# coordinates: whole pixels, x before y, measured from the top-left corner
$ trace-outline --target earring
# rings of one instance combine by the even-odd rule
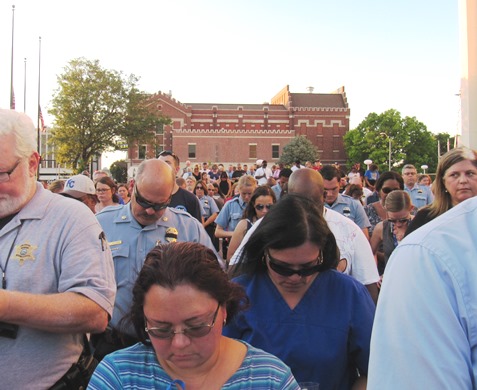
[[[224,318],[223,325],[224,327],[226,324],[226,318]]]

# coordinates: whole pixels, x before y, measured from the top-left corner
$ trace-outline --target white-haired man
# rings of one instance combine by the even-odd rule
[[[40,158],[36,150],[36,131],[32,122],[26,115],[12,110],[0,110],[0,229],[0,265],[3,277],[0,292],[0,358],[2,363],[1,388],[7,389],[46,388],[76,388],[87,385],[79,367],[85,365],[82,357],[84,334],[104,331],[112,311],[116,291],[111,253],[101,228],[91,211],[82,203],[48,192],[35,180]]]

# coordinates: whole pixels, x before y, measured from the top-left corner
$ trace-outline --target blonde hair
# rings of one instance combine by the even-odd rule
[[[388,194],[385,200],[385,206],[386,211],[391,212],[399,212],[405,210],[411,210],[412,206],[410,195],[404,190],[395,190]]]
[[[241,176],[237,183],[239,189],[243,188],[244,187],[255,187],[257,186],[257,182],[255,178],[253,176],[249,175],[245,175]]]

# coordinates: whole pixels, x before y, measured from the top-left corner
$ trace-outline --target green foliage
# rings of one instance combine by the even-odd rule
[[[406,163],[414,164],[419,171],[422,164],[429,166],[428,172],[435,172],[438,160],[437,151],[437,139],[441,139],[441,145],[447,142],[448,134],[441,134],[437,136],[428,131],[425,125],[414,117],[408,117],[402,118],[400,113],[393,108],[381,114],[371,113],[359,124],[357,128],[350,131],[344,136],[344,142],[350,165],[356,162],[362,162],[367,159],[371,159],[383,171],[388,170],[389,150],[389,138],[391,142],[391,164],[393,170],[398,170]]]
[[[293,165],[296,160],[299,160],[303,165],[305,161],[313,162],[318,159],[319,159],[319,155],[318,151],[314,145],[304,136],[297,136],[292,139],[288,144],[284,146],[282,154],[280,157],[279,162],[289,166]]]
[[[67,165],[77,171],[85,169],[93,156],[98,155],[108,149],[118,150],[124,148],[124,144],[138,139],[142,142],[153,140],[155,124],[166,119],[157,116],[150,112],[146,103],[147,96],[137,90],[136,85],[138,79],[133,75],[126,77],[120,72],[105,69],[100,66],[99,61],[90,61],[83,58],[71,60],[65,68],[64,73],[57,78],[58,87],[54,94],[52,102],[53,108],[49,111],[55,118],[50,141],[56,148],[56,157],[59,162]]]
[[[114,180],[118,183],[127,183],[127,162],[123,160],[118,160],[111,164],[110,169],[111,174]]]

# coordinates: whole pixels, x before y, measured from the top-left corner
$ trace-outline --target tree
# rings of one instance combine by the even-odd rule
[[[428,165],[430,172],[435,172],[437,165],[437,145],[436,136],[429,132],[424,124],[413,117],[402,118],[400,113],[393,108],[381,114],[371,113],[359,124],[357,128],[350,131],[344,136],[344,142],[350,165],[356,162],[362,162],[367,159],[371,159],[383,171],[388,170],[389,152],[389,141],[391,141],[391,166],[397,169],[403,165],[409,163],[415,165],[418,170],[422,164]]]
[[[153,140],[156,124],[165,119],[148,110],[146,102],[147,96],[139,91],[136,86],[138,79],[133,75],[125,76],[120,72],[104,69],[100,65],[98,60],[90,61],[80,57],[71,61],[65,68],[65,72],[58,77],[58,87],[54,94],[52,102],[53,108],[49,111],[55,118],[50,141],[55,147],[56,158],[60,163],[65,164],[77,171],[85,169],[92,157],[100,154],[106,150],[116,150],[123,149],[125,144],[136,139],[146,142]]]
[[[114,180],[119,183],[127,183],[127,162],[123,160],[119,160],[111,164],[110,169],[111,174]]]
[[[292,139],[288,144],[284,146],[282,154],[280,157],[279,162],[289,166],[294,164],[298,160],[302,162],[308,161],[313,162],[319,159],[319,154],[317,148],[304,136],[297,136]]]

